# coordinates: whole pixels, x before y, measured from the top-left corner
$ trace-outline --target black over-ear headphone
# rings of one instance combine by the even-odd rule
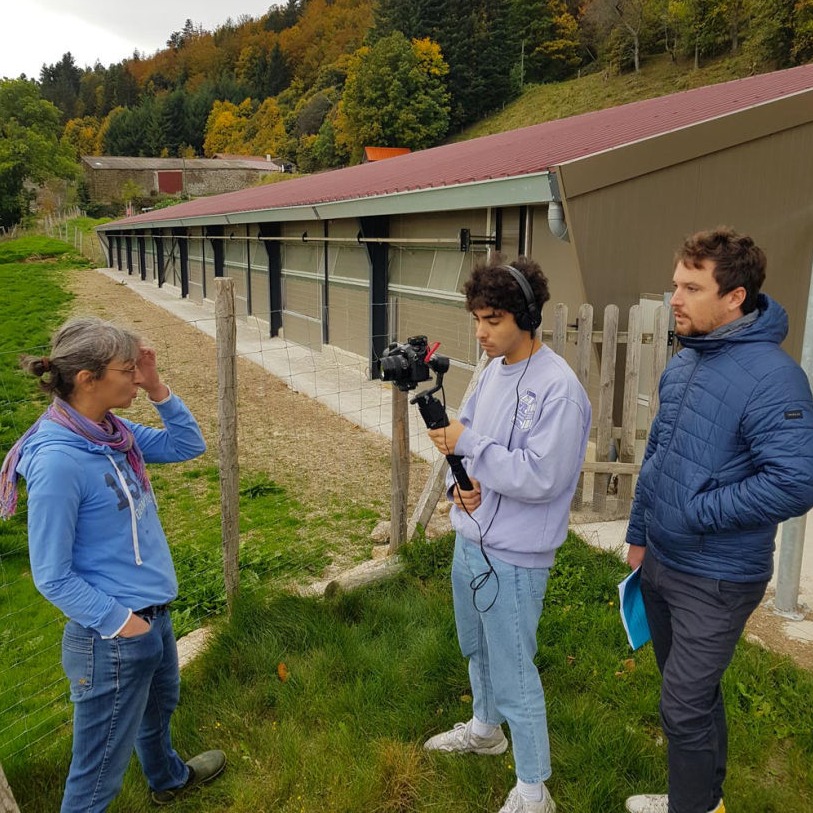
[[[523,331],[527,330],[533,334],[540,325],[542,321],[541,313],[536,301],[533,291],[526,277],[517,269],[510,265],[499,266],[508,271],[517,283],[523,294],[525,299],[525,310],[514,314],[517,326]]]

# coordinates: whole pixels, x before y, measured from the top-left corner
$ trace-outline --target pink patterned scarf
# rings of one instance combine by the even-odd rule
[[[97,423],[80,414],[66,402],[55,397],[52,404],[11,448],[5,458],[0,471],[0,518],[6,519],[15,514],[18,494],[18,475],[16,469],[19,462],[23,446],[28,439],[37,432],[43,420],[49,420],[73,432],[91,443],[108,447],[113,451],[124,452],[127,460],[139,481],[147,491],[151,488],[143,456],[130,429],[117,417],[108,411],[101,422]]]

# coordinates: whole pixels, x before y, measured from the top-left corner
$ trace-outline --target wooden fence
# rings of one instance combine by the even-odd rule
[[[670,327],[670,308],[662,304],[647,308],[640,304],[630,307],[626,331],[619,331],[619,308],[613,304],[605,307],[601,329],[595,327],[593,305],[581,304],[574,323],[570,323],[567,305],[559,304],[553,308],[553,325],[543,324],[540,334],[543,341],[568,362],[591,397],[594,407],[590,446],[583,467],[573,505],[580,521],[617,519],[628,517],[648,429],[658,409],[658,382],[668,360],[674,352],[674,339]],[[446,460],[438,458],[407,528],[406,538],[411,538],[418,526],[425,528],[445,488]],[[393,448],[393,466],[409,468],[408,451]],[[488,361],[484,355],[473,374],[466,397]],[[391,537],[390,551],[398,548],[400,533]],[[401,527],[404,521],[393,515],[391,528]],[[652,326],[644,330],[644,316],[652,319]],[[404,475],[392,480],[403,481]]]

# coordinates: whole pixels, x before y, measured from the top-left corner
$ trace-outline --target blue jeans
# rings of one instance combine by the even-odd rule
[[[715,808],[722,796],[726,773],[728,733],[720,681],[731,660],[747,619],[759,604],[768,583],[739,583],[696,576],[677,571],[662,564],[650,550],[644,558],[641,576],[641,588],[656,658],[662,677],[660,708],[662,726],[668,742],[669,788],[669,813],[704,813]]]
[[[472,690],[474,716],[483,723],[498,725],[507,720],[510,730],[517,776],[522,782],[535,783],[546,780],[551,774],[550,752],[544,691],[534,659],[537,649],[537,631],[549,574],[548,568],[525,568],[508,564],[490,556],[495,572],[477,592],[475,608],[471,581],[488,569],[478,544],[457,535],[452,572],[453,593],[457,631],[462,654],[469,659],[469,674]]]
[[[176,645],[169,612],[163,611],[154,618],[147,633],[131,638],[104,639],[95,631],[69,620],[63,635],[63,666],[70,683],[70,694],[74,707],[73,755],[60,813],[102,813],[119,792],[134,746],[150,787],[156,791],[182,786],[188,778],[188,767],[172,748],[169,729],[170,717],[178,702],[180,685]]]

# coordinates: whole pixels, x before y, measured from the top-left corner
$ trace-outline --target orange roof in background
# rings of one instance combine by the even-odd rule
[[[364,162],[370,162],[379,161],[398,156],[408,154],[412,151],[408,148],[402,147],[371,147],[369,146],[364,148]]]

